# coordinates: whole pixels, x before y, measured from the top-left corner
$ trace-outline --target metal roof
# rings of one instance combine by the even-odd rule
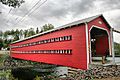
[[[98,15],[87,18],[80,20],[75,21],[71,23],[58,27],[54,29],[49,30],[45,32],[40,33],[29,37],[19,40],[16,41],[11,44],[23,41],[29,39],[39,36],[52,32],[62,29],[69,27],[73,27],[72,26],[84,23],[89,22],[101,16],[104,18],[102,14]]]

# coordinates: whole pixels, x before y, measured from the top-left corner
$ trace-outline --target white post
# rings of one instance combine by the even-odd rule
[[[85,27],[86,37],[86,48],[87,52],[86,50],[87,54],[87,69],[89,69],[89,62],[90,64],[89,59],[89,50],[88,37],[88,25],[89,24],[85,23]]]
[[[115,59],[114,46],[114,41],[113,32],[113,28],[111,28],[111,36],[112,48],[112,64],[115,64]]]

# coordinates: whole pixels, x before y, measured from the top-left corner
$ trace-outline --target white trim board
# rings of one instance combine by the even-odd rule
[[[86,37],[86,46],[87,58],[87,69],[89,69],[89,62],[90,64],[89,59],[89,48],[88,35],[88,25],[89,24],[85,23],[85,27]]]
[[[94,27],[105,31],[106,31],[108,36],[109,46],[109,51],[111,55],[111,44],[110,35],[107,29],[99,27],[100,26],[92,25],[92,26],[89,30],[89,35],[90,41],[91,39],[91,37],[90,33],[93,27],[94,29]],[[89,46],[90,44],[90,63],[92,63],[92,59],[91,61],[92,57],[91,50],[91,41],[90,42]]]

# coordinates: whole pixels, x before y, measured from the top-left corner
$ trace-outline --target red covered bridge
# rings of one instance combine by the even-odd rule
[[[38,62],[42,62],[46,63],[59,65],[68,66],[81,69],[88,69],[89,64],[92,62],[92,56],[95,55],[100,55],[102,56],[108,54],[112,55],[112,29],[103,16],[104,15],[99,15],[91,17],[85,19],[76,21],[62,26],[52,30],[35,35],[31,37],[26,38],[22,40],[17,40],[19,41],[14,42],[10,45],[11,47],[11,57],[21,59],[34,61]]]

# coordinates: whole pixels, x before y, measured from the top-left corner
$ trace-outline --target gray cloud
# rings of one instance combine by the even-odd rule
[[[107,13],[106,16],[107,20],[108,20],[112,27],[120,31],[120,25],[119,27],[120,23],[120,14],[119,16],[120,10],[114,10],[110,13]]]
[[[116,8],[120,8],[120,1],[118,0],[107,0],[106,1],[105,4],[103,5],[108,4],[110,9],[110,7]],[[105,0],[102,0],[104,1],[105,1]]]
[[[0,15],[1,16],[0,21],[1,26],[3,30],[6,30],[9,26],[9,29],[19,28],[23,28],[27,26],[38,26],[42,24],[44,24],[50,22],[54,24],[59,24],[63,25],[59,22],[63,21],[65,23],[63,20],[67,20],[67,17],[65,17],[70,15],[72,17],[71,22],[77,18],[78,19],[84,16],[92,15],[105,12],[108,11],[114,10],[115,9],[119,9],[120,7],[120,5],[119,0],[58,0],[56,1],[52,0],[48,0],[45,4],[40,7],[27,17],[25,17],[24,21],[19,23],[18,23],[23,17],[30,9],[38,0],[35,0],[34,3],[30,4],[30,2],[33,0],[26,0],[26,3],[21,6],[20,8],[14,9],[11,12],[6,18],[6,16],[10,8],[8,10],[8,7],[4,7],[4,6],[0,4],[0,11],[2,10],[5,14]],[[106,16],[111,19],[110,21],[116,26],[118,26],[120,22],[115,20],[120,18],[118,17],[120,16],[114,17],[115,15],[111,16]],[[9,18],[9,22],[7,24],[6,22]],[[42,0],[40,4],[39,5],[44,1]],[[111,13],[114,14],[114,13],[115,12]],[[51,20],[53,21],[50,21]],[[18,25],[15,25],[16,24]]]
[[[36,14],[35,13],[34,18],[41,20],[39,19],[46,20],[48,19],[46,18],[56,18],[61,19],[65,17],[66,15],[71,14],[72,14],[72,16],[80,15],[81,14],[87,12],[90,8],[90,6],[91,8],[93,4],[93,0],[89,0],[92,2],[88,2],[88,0],[74,0],[76,1],[72,0],[73,1],[69,0],[63,0],[65,1],[61,0],[57,0],[57,2],[56,2],[52,0],[50,0],[45,6],[40,8],[38,14]]]
[[[17,29],[26,29],[32,27],[39,27],[44,24],[47,23],[51,23],[56,26],[62,25],[72,21],[77,20],[81,18],[87,17],[89,16],[98,14],[103,13],[105,17],[109,22],[115,29],[120,30],[120,26],[119,28],[120,22],[120,14],[119,16],[120,10],[120,4],[119,0],[55,0],[48,0],[45,4],[40,7],[38,6],[45,0],[41,0],[41,2],[34,8],[38,8],[34,11],[34,9],[33,8],[33,13],[28,16],[27,15],[23,21],[24,22],[20,22],[20,21],[26,13],[28,13],[31,8],[38,0],[26,0],[26,2],[19,8],[11,9],[13,10],[9,13],[10,8],[0,3],[0,12],[1,10],[2,14],[0,14],[0,30],[4,30]],[[115,34],[115,39],[118,39],[118,35],[116,36]],[[119,40],[115,40],[118,42],[120,42]]]

